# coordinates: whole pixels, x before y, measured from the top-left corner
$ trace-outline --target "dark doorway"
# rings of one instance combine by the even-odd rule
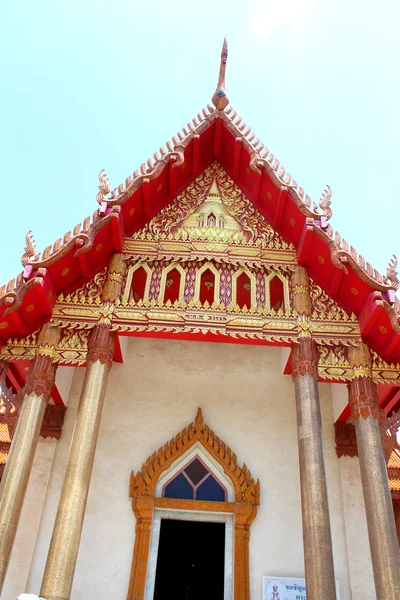
[[[225,523],[218,523],[200,522],[162,519],[161,524],[155,586],[154,600],[223,600],[224,594]]]

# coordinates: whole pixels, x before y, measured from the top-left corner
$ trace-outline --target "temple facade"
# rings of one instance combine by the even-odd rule
[[[100,172],[96,212],[39,254],[29,232],[20,275],[0,289],[0,564],[1,600],[12,600],[25,591],[49,600],[89,599],[104,600],[400,600],[400,449],[396,437],[400,422],[400,307],[395,256],[383,277],[331,228],[331,189],[327,187],[316,205],[230,106],[225,87],[226,41],[222,50],[219,80],[211,103],[114,191],[104,171]]]

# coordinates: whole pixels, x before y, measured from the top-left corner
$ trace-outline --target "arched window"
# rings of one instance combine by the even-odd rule
[[[196,456],[168,482],[164,485],[163,496],[166,498],[177,498],[191,500],[222,501],[226,501],[226,491],[213,475],[200,458]]]
[[[164,305],[169,299],[173,303],[179,299],[180,284],[181,280],[181,275],[179,271],[175,268],[168,272],[166,278],[164,296]]]
[[[129,300],[133,299],[136,303],[141,299],[143,300],[145,292],[148,273],[146,271],[143,267],[139,267],[139,268],[135,270],[132,276],[132,280],[131,289]]]
[[[275,276],[270,280],[269,285],[270,308],[276,311],[280,309],[280,308],[284,309],[284,286],[282,280],[277,276]]]
[[[200,301],[203,306],[207,299],[207,301],[211,306],[214,302],[215,290],[215,277],[210,269],[206,269],[201,275],[200,286]]]
[[[210,227],[215,227],[217,222],[215,215],[212,213],[210,213],[207,219],[207,226]]]
[[[247,274],[243,272],[236,280],[236,304],[242,309],[245,305],[249,310],[251,306],[251,283],[250,279]]]

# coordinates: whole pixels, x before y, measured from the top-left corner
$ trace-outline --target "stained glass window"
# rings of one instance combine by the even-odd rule
[[[226,501],[226,491],[200,459],[196,457],[188,464],[164,486],[163,496],[167,498],[174,498],[213,501]]]

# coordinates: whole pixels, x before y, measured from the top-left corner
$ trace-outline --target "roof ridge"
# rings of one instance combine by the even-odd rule
[[[398,289],[400,283],[396,273],[397,263],[396,257],[392,257],[385,277],[361,256],[328,222],[333,213],[330,207],[332,192],[328,185],[322,194],[318,206],[313,202],[310,197],[274,155],[260,140],[231,104],[224,110],[217,109],[208,104],[201,111],[145,162],[112,191],[104,170],[99,173],[99,192],[96,197],[101,207],[90,216],[44,249],[41,255],[36,253],[35,245],[28,242],[23,257],[25,270],[7,284],[0,287],[0,305],[9,304],[7,312],[16,310],[34,277],[45,276],[37,272],[65,255],[75,247],[75,257],[91,249],[97,232],[113,218],[118,218],[121,205],[145,182],[156,178],[171,160],[177,168],[185,162],[184,152],[189,143],[196,138],[216,119],[221,119],[234,135],[238,137],[250,155],[250,169],[259,173],[266,171],[278,189],[286,191],[304,215],[312,220],[311,224],[314,232],[326,242],[329,247],[332,263],[347,275],[347,264],[371,287],[380,292],[389,292]],[[395,332],[400,333],[400,303],[393,295],[383,301]]]
[[[263,166],[280,189],[286,188],[301,210],[314,219],[325,219],[325,224],[321,223],[320,231],[328,236],[331,249],[332,262],[347,274],[347,270],[344,263],[349,262],[356,272],[360,269],[366,274],[371,284],[378,283],[381,291],[389,289],[398,289],[400,285],[397,275],[397,260],[395,256],[389,261],[388,274],[386,278],[360,255],[355,248],[344,239],[339,232],[334,231],[331,225],[326,223],[333,214],[330,208],[332,192],[330,186],[322,193],[319,203],[319,208],[323,210],[322,214],[317,212],[318,208],[314,202],[311,211],[311,198],[297,182],[275,156],[260,140],[237,112],[230,105],[225,112],[229,120],[239,131],[254,153],[250,163],[250,167],[258,170]],[[386,285],[385,280],[391,282]]]
[[[100,211],[94,211],[91,224],[89,216],[84,220],[82,228],[80,223],[55,242],[44,249],[40,258],[33,260],[36,256],[32,250],[31,263],[25,251],[25,262],[34,268],[43,267],[59,252],[60,257],[67,253],[80,238],[83,243],[77,250],[77,255],[90,249],[97,229],[91,229],[105,213],[107,207],[119,206],[141,185],[144,179],[154,179],[170,160],[175,160],[176,167],[184,163],[184,150],[194,137],[218,117],[231,124],[239,132],[251,155],[250,168],[259,172],[261,168],[265,169],[279,189],[285,188],[304,214],[320,222],[316,230],[317,235],[325,238],[329,245],[333,264],[347,274],[346,262],[373,287],[380,291],[397,290],[400,284],[396,274],[397,260],[395,256],[391,261],[388,268],[390,276],[386,278],[368,262],[337,232],[327,222],[333,213],[330,207],[331,190],[328,185],[319,202],[320,214],[314,202],[311,210],[312,199],[267,147],[260,140],[233,107],[229,105],[225,111],[215,109],[209,104],[166,143],[167,151],[163,145],[152,156],[122,182],[111,191],[104,169],[99,174],[99,192],[96,197],[101,206]],[[2,296],[3,286],[0,290]]]

